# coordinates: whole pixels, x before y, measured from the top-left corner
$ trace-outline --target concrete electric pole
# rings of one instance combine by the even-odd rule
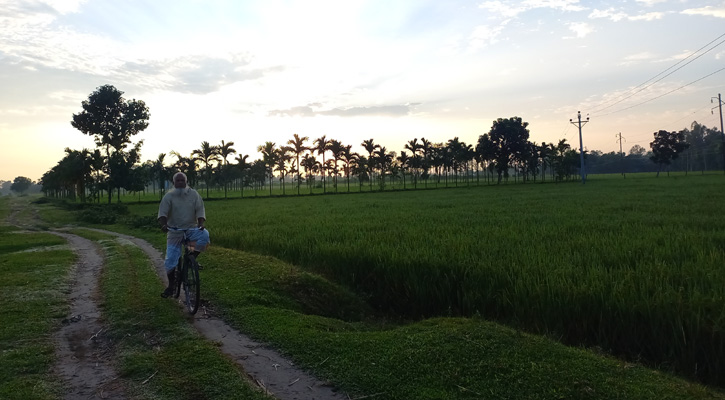
[[[582,185],[586,183],[586,174],[584,160],[583,149],[582,130],[582,126],[588,122],[589,122],[589,117],[587,117],[586,121],[582,121],[581,117],[581,113],[579,110],[577,114],[578,120],[576,123],[571,118],[570,121],[573,125],[578,125],[579,132],[580,146],[580,166],[581,164],[580,172],[582,181]]]
[[[716,107],[715,108],[719,108],[720,116],[720,121],[722,138],[723,142],[722,144],[723,166],[723,171],[725,174],[725,132],[723,129],[722,103],[723,104],[721,97],[721,94],[718,94],[717,98],[718,100],[718,106]],[[712,97],[711,100],[711,104],[713,99],[716,97]],[[711,111],[714,110],[714,108]]]
[[[620,145],[621,167],[621,173],[624,178],[626,178],[624,170],[624,154],[622,148],[622,143],[624,139],[622,136],[621,132],[614,136],[618,136],[618,140]]]

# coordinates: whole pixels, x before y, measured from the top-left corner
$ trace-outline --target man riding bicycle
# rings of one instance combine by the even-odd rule
[[[184,173],[178,172],[173,177],[174,188],[165,194],[161,201],[157,219],[161,226],[161,230],[167,234],[167,246],[165,262],[165,266],[168,282],[168,286],[161,295],[165,298],[173,295],[175,282],[175,269],[180,258],[182,249],[182,241],[185,234],[191,242],[195,242],[194,251],[192,255],[196,258],[209,244],[210,238],[208,230],[204,229],[205,217],[205,210],[202,197],[193,189],[187,185],[187,178]],[[199,228],[184,232],[183,229],[195,228]],[[169,230],[169,227],[177,228],[183,230]]]

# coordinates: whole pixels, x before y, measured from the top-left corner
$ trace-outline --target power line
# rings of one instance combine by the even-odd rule
[[[725,43],[725,39],[713,46],[709,49],[676,69],[649,84],[648,83],[690,58],[711,44],[725,36],[725,33],[708,43],[678,62],[646,81],[632,89],[630,89],[630,94],[602,108],[598,108],[607,103],[602,103],[596,107],[592,114],[605,110],[630,98],[676,72],[724,43]]]
[[[684,88],[700,81],[725,70],[725,67],[724,67],[714,72],[709,74],[689,83],[672,90],[660,95],[645,101],[636,104],[631,106],[614,111],[604,114],[597,115],[600,117],[609,115],[634,108],[658,99],[672,93],[680,90]]]

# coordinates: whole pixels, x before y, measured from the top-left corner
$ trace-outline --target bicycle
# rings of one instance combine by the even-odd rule
[[[184,234],[182,241],[183,249],[183,253],[176,268],[176,289],[174,293],[174,298],[179,298],[181,291],[182,283],[184,288],[185,296],[184,302],[190,314],[194,315],[198,309],[200,301],[200,288],[199,265],[194,256],[192,256],[193,248],[190,244],[190,240],[188,239],[187,232],[195,230],[200,230],[200,228],[181,229],[181,228],[168,227],[169,230],[176,231],[182,231]]]

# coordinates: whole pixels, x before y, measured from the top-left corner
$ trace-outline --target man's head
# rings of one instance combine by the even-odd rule
[[[181,172],[177,172],[173,177],[173,181],[175,189],[183,189],[187,187],[187,178],[185,174]]]

